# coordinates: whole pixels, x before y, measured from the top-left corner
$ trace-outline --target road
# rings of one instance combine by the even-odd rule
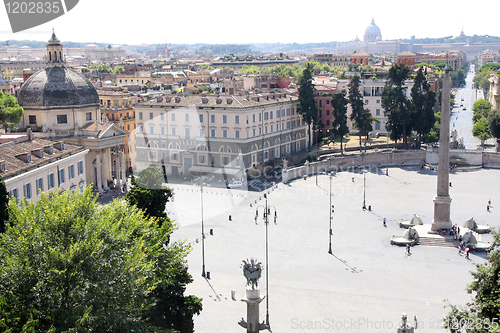
[[[467,74],[465,87],[457,89],[455,92],[455,104],[453,107],[450,122],[450,132],[456,129],[459,138],[463,136],[465,148],[474,150],[481,146],[481,140],[473,136],[472,131],[473,125],[472,121],[473,113],[472,109],[475,101],[480,98],[484,98],[482,90],[474,89],[473,86],[473,78],[475,74],[475,70],[474,65],[471,65],[470,70]]]

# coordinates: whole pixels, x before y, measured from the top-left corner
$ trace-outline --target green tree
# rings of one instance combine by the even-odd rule
[[[433,109],[436,102],[435,92],[431,90],[423,72],[422,67],[420,67],[414,80],[414,85],[411,91],[411,114],[413,121],[413,128],[417,133],[418,138],[417,141],[417,147],[419,147],[421,142],[422,136],[428,134],[433,128],[435,121],[435,117]]]
[[[333,118],[331,124],[330,135],[334,138],[339,138],[340,142],[341,154],[343,154],[343,140],[345,135],[349,133],[349,129],[347,125],[347,109],[348,101],[344,93],[335,93],[332,98],[331,102],[332,110],[332,114]]]
[[[8,220],[9,216],[8,208],[9,202],[9,194],[6,187],[5,182],[4,182],[2,177],[0,175],[0,233],[1,233],[5,232],[6,224]]]
[[[125,68],[122,66],[115,66],[113,69],[113,73],[116,74],[117,74],[121,73],[125,71]]]
[[[363,98],[360,91],[360,77],[356,75],[351,78],[351,80],[348,85],[348,100],[351,107],[351,113],[350,118],[353,122],[353,127],[359,129],[362,121],[364,106]],[[362,134],[360,130],[358,130],[359,140],[359,144],[361,147],[361,136]]]
[[[488,101],[485,100],[481,98],[474,102],[473,109],[472,107],[473,113],[473,122],[475,123],[480,119],[484,117],[487,118],[488,115],[490,110],[491,110],[491,106]]]
[[[359,124],[357,124],[357,128],[360,134],[364,136],[365,136],[365,146],[366,144],[366,140],[368,140],[369,133],[374,130],[373,129],[373,123],[376,122],[380,122],[380,120],[376,117],[372,116],[371,113],[370,109],[364,109],[361,115]]]
[[[474,125],[472,130],[473,136],[478,138],[484,141],[490,138],[491,138],[491,134],[490,134],[488,126],[488,121],[486,117],[483,117],[476,121]]]
[[[18,103],[15,97],[11,96],[12,95],[6,93],[0,92],[0,122],[4,127],[4,129],[11,128],[14,124],[18,124],[23,114],[23,109]]]
[[[497,139],[497,143],[500,139],[500,110],[496,109],[497,110],[492,110],[489,112],[488,119],[488,126],[491,136]]]
[[[407,137],[412,129],[412,120],[410,114],[409,101],[403,88],[404,82],[409,76],[410,71],[408,67],[403,64],[399,65],[393,65],[389,70],[388,78],[382,92],[382,106],[384,109],[384,114],[387,118],[386,128],[390,133],[390,138],[395,141],[396,141],[402,138],[406,149],[407,147]]]
[[[156,325],[148,316],[158,301],[156,288],[173,279],[166,274],[185,267],[185,257],[189,249],[182,244],[168,245],[166,241],[174,229],[172,224],[165,223],[159,228],[154,218],[147,218],[137,207],[127,206],[118,200],[100,207],[89,187],[85,192],[73,194],[69,191],[44,193],[37,204],[25,200],[19,205],[11,201],[9,224],[6,231],[0,238],[0,326],[2,331],[22,332],[166,332],[167,325]]]
[[[500,316],[500,253],[499,249],[500,243],[500,236],[498,232],[493,232],[493,236],[494,240],[486,262],[482,263],[476,263],[476,271],[472,272],[473,281],[466,287],[466,291],[473,296],[473,300],[464,306],[459,306],[448,304],[450,311],[444,319],[445,328],[454,333],[458,333],[465,332],[464,327],[464,323],[480,323],[477,325],[467,325],[467,332],[475,333],[500,332],[500,326],[497,321]]]
[[[134,205],[143,210],[148,217],[157,217],[160,224],[164,223],[168,218],[165,210],[166,204],[173,196],[173,191],[162,184],[164,180],[164,176],[161,170],[155,166],[151,166],[141,171],[140,176],[136,179],[132,174],[132,185],[126,197],[127,203],[130,205]]]
[[[316,123],[318,119],[318,111],[314,94],[314,85],[312,82],[312,76],[313,66],[311,63],[307,63],[304,67],[301,75],[298,82],[299,87],[298,90],[299,95],[298,99],[298,103],[297,112],[302,115],[304,121],[308,124],[309,146],[309,150],[311,149],[310,145],[311,141],[311,136],[312,132],[311,125]]]

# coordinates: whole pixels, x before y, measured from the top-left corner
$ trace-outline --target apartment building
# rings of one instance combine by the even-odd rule
[[[330,129],[333,118],[331,102],[333,95],[337,92],[337,88],[333,86],[329,85],[315,85],[315,89],[314,93],[318,109],[318,121],[324,125],[321,131],[323,136],[328,136],[328,130]],[[316,138],[314,141],[318,140]]]
[[[245,177],[247,169],[264,164],[269,164],[295,154],[308,148],[307,126],[302,120],[302,116],[297,113],[298,97],[280,92],[253,94],[243,92],[238,95],[167,95],[136,105],[136,112],[136,169],[142,169],[150,165],[162,166],[167,175],[181,176],[196,173],[226,174],[235,177]]]
[[[43,191],[60,190],[70,190],[74,192],[78,190],[83,190],[87,183],[86,178],[86,165],[85,160],[89,150],[82,146],[65,143],[61,141],[56,141],[38,138],[28,138],[22,142],[11,142],[0,145],[0,173],[11,196],[17,199],[27,199],[37,203]]]

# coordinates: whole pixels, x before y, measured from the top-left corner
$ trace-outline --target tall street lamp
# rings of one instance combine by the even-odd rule
[[[269,214],[271,214],[271,209],[274,209],[274,222],[276,225],[277,215],[276,207],[268,205],[267,195],[264,193],[265,202],[265,206],[259,205],[256,209],[256,213],[255,220],[257,224],[257,221],[259,208],[264,208],[263,216],[265,224],[266,252],[266,325],[270,328],[269,321],[269,300],[268,293],[269,289],[268,284],[269,281],[268,276],[269,272],[268,265],[269,261],[268,260],[268,230],[269,218]]]
[[[386,176],[388,176],[388,172],[389,156],[389,134],[387,131],[387,157],[386,172]]]
[[[330,174],[330,198],[329,202],[330,216],[329,238],[329,249],[328,253],[331,254],[332,254],[332,223],[334,210],[334,206],[332,204],[332,174]]]
[[[201,223],[202,243],[202,277],[206,277],[205,266],[205,258],[204,241],[205,237],[204,230],[204,223],[203,204],[203,177],[202,175],[199,179],[200,184],[201,202]]]

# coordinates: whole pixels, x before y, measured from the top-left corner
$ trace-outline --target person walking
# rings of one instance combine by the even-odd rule
[[[383,221],[383,226],[386,227],[386,218],[384,218]]]
[[[487,211],[490,212],[490,206],[488,203],[487,207]]]
[[[406,248],[405,254],[410,255],[411,254],[410,251],[410,244],[408,244],[407,243]]]
[[[470,249],[468,245],[465,249],[465,254],[466,254],[465,258],[468,259],[469,259],[469,255]]]

